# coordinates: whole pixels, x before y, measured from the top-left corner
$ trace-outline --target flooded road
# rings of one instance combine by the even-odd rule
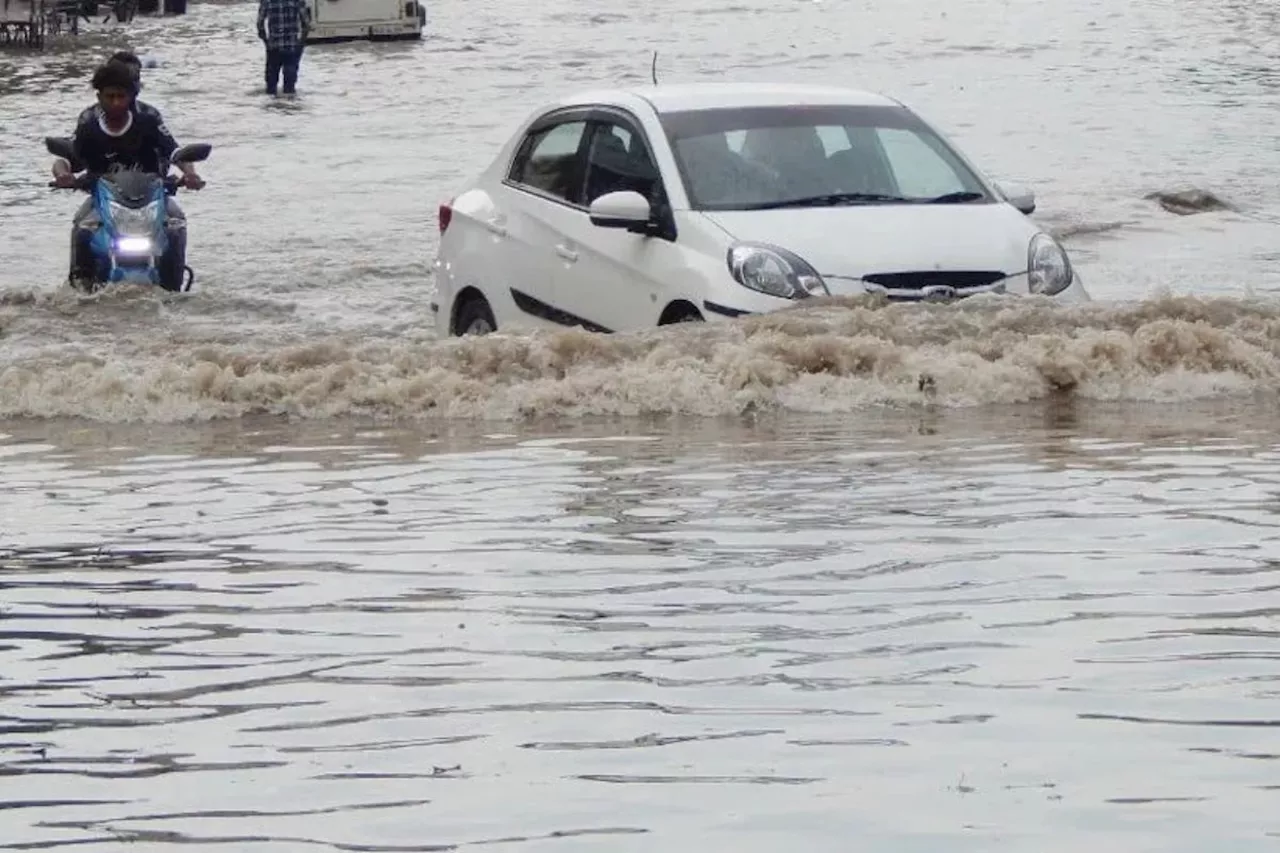
[[[926,415],[906,437],[896,419],[795,418],[748,427],[694,422],[674,431],[585,424],[570,438],[527,432],[488,435],[242,423],[151,433],[168,452],[146,452],[138,429],[95,426],[52,440],[34,424],[8,438],[0,516],[12,544],[4,563],[4,740],[0,850],[196,844],[238,850],[444,850],[484,844],[529,849],[649,850],[668,847],[845,850],[851,836],[876,849],[1063,850],[1123,839],[1130,850],[1272,850],[1276,842],[1276,540],[1280,450],[1271,429],[1205,408],[1177,439],[1153,420],[1112,410],[1025,418],[1016,437],[994,437],[1011,419]]]
[[[557,0],[539,5],[432,3],[428,38],[421,44],[324,46],[306,52],[299,101],[276,101],[262,94],[259,42],[252,35],[253,3],[199,3],[182,19],[139,21],[127,29],[97,28],[74,45],[36,57],[0,56],[0,148],[0,357],[0,417],[84,415],[96,419],[166,419],[264,412],[320,414],[416,414],[417,397],[381,396],[385,365],[403,363],[414,378],[449,355],[429,324],[437,206],[486,163],[533,104],[570,88],[607,83],[646,85],[655,48],[659,80],[723,79],[832,81],[892,92],[933,118],[996,178],[1026,183],[1039,194],[1039,220],[1066,239],[1087,286],[1103,302],[1152,298],[1164,293],[1271,299],[1280,287],[1280,171],[1269,127],[1280,102],[1265,58],[1278,52],[1276,16],[1244,3],[1079,3],[1049,10],[987,0],[934,4],[657,2],[643,15],[616,1],[591,8]],[[157,64],[144,72],[144,99],[161,107],[179,141],[212,141],[206,190],[179,197],[190,216],[197,292],[182,300],[129,291],[86,301],[61,288],[73,197],[45,188],[50,160],[40,142],[45,134],[67,132],[92,93],[87,81],[94,62],[125,45]],[[1172,214],[1147,196],[1189,188],[1212,192],[1231,208],[1188,216]],[[477,407],[467,384],[431,377],[438,404],[470,418]],[[1062,312],[1065,326],[1096,325],[1143,348],[1122,317]],[[1233,304],[1211,323],[1226,346],[1236,346],[1234,323],[1268,322]],[[1008,399],[1003,380],[981,365],[974,374],[984,390],[956,392],[977,402]],[[247,398],[225,365],[248,365],[267,382]],[[346,393],[320,390],[300,373],[357,377]],[[937,330],[943,342],[970,347],[973,322]],[[590,397],[569,396],[561,408],[570,413],[598,411]],[[129,398],[160,385],[143,412]],[[1042,308],[1014,306],[1038,323]],[[501,386],[509,378],[500,362],[491,371]],[[888,337],[889,317],[871,337]]]
[[[1255,3],[1140,0],[1134,3],[716,2],[464,3],[431,4],[422,44],[309,48],[296,103],[263,96],[252,3],[197,3],[184,18],[103,28],[39,57],[0,52],[0,807],[0,850],[167,850],[183,843],[240,852],[610,849],[985,851],[1273,851],[1280,842],[1277,642],[1280,330],[1280,155],[1273,139],[1280,15]],[[598,82],[646,85],[655,47],[660,79],[816,80],[890,91],[935,120],[996,178],[1029,184],[1098,301],[1078,308],[976,302],[941,309],[840,302],[730,324],[601,337],[578,332],[438,342],[428,325],[436,206],[487,161],[534,102]],[[69,132],[97,60],[124,46],[154,60],[143,89],[182,142],[212,141],[205,191],[180,197],[190,217],[197,292],[179,299],[130,290],[86,299],[60,289],[73,198],[48,190],[43,135]],[[1179,217],[1148,196],[1189,189],[1211,192],[1229,208]]]

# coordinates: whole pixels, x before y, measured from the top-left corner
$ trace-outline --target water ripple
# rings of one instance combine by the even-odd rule
[[[1015,832],[1032,848],[1122,831],[1260,849],[1276,822],[1266,816],[1278,741],[1275,594],[1275,446],[1269,425],[1187,410],[1181,433],[1103,414],[1065,431],[1052,424],[993,439],[987,421],[954,415],[912,430],[896,415],[854,426],[836,419],[792,420],[780,441],[771,422],[707,425],[666,436],[599,425],[566,440],[529,431],[497,435],[321,425],[241,425],[233,453],[199,455],[225,424],[183,430],[157,454],[155,439],[110,426],[65,433],[15,425],[0,443],[3,613],[0,660],[0,849],[110,848],[123,843],[221,845],[229,849],[429,850],[500,844],[530,848],[607,835],[611,849],[648,849],[656,839],[771,850],[779,832],[834,851],[852,831],[898,846],[922,833],[963,849]],[[884,818],[907,808],[920,817],[909,827]]]

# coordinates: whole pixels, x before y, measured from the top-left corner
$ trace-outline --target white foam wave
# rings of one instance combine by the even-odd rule
[[[0,417],[82,417],[103,421],[174,422],[270,413],[315,418],[361,415],[503,420],[545,416],[676,414],[717,416],[764,408],[847,413],[870,407],[964,407],[1074,395],[1085,399],[1171,402],[1231,394],[1275,394],[1280,387],[1280,303],[1250,300],[1166,296],[1138,303],[1062,307],[1039,299],[989,298],[951,306],[890,305],[869,298],[827,300],[780,313],[726,323],[681,325],[637,334],[598,335],[577,330],[444,341],[333,337],[289,346],[244,340],[186,346],[171,339],[162,355],[153,348],[100,354],[65,348],[40,351],[0,367]]]

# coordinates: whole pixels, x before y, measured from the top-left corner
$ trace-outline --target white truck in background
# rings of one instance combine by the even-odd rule
[[[421,0],[308,0],[313,23],[305,43],[315,44],[363,40],[377,41],[421,39],[426,22],[426,10]]]

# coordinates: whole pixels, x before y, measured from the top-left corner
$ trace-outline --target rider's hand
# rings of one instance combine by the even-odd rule
[[[187,189],[197,191],[204,187],[206,182],[198,175],[192,173],[184,176],[182,182]]]
[[[55,186],[66,189],[76,188],[77,184],[77,180],[74,174],[68,173],[62,173],[55,176],[54,181]]]

